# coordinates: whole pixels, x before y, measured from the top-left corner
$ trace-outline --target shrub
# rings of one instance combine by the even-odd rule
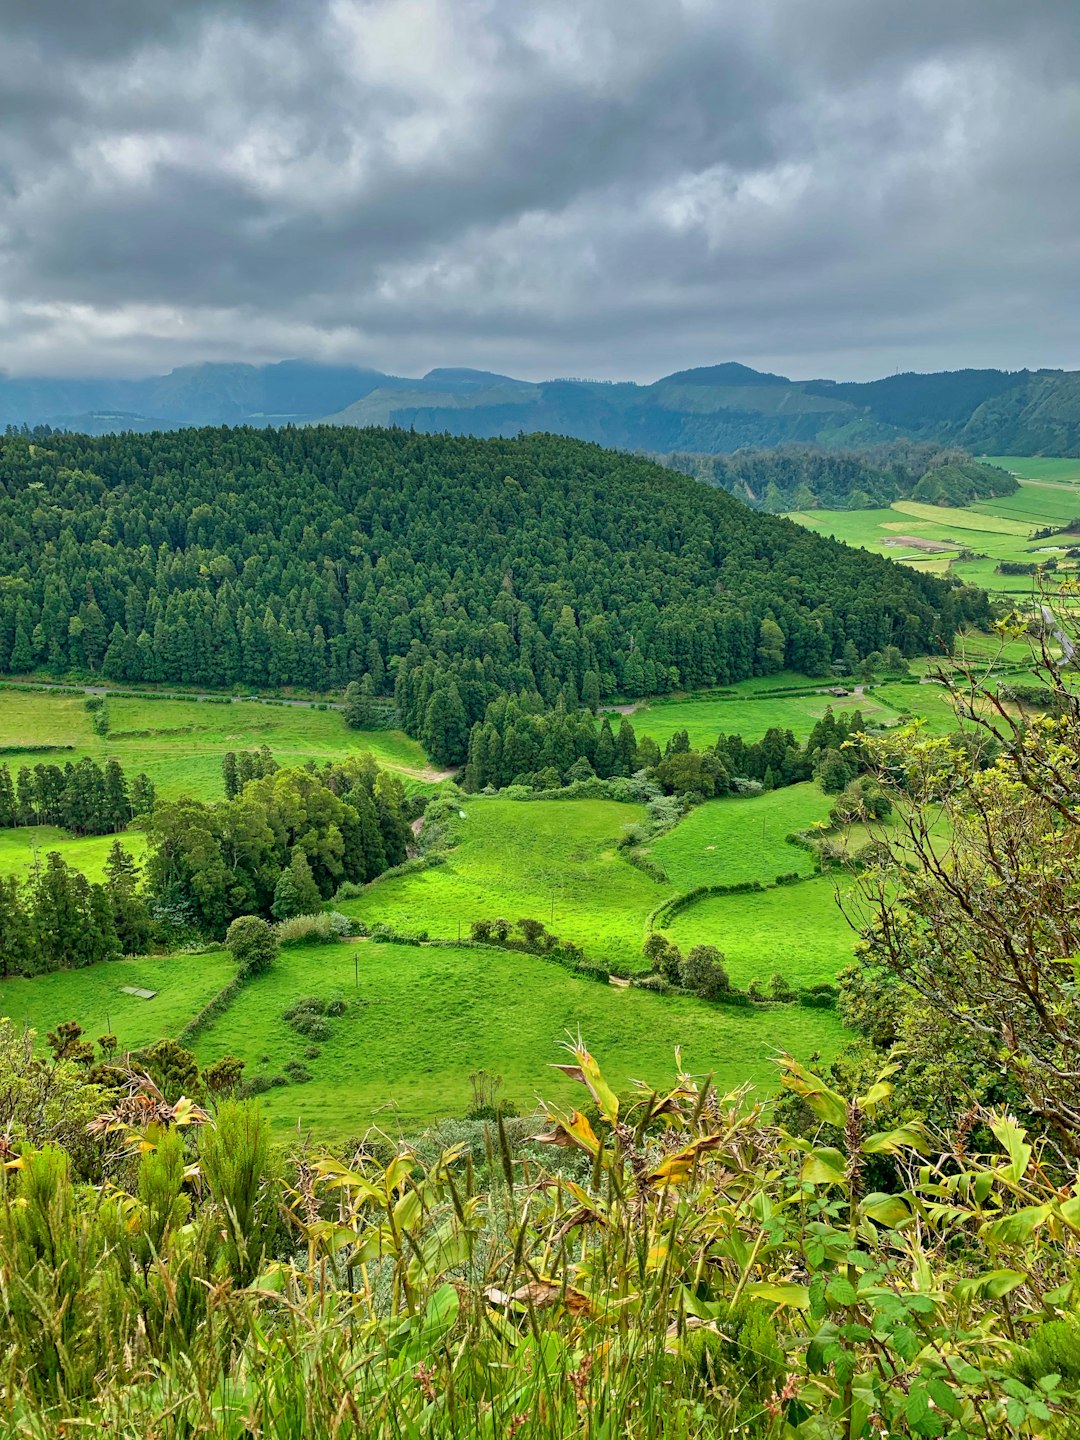
[[[226,937],[226,946],[238,966],[240,974],[246,978],[268,970],[277,952],[278,942],[273,930],[267,922],[256,916],[248,915],[239,917],[230,924]]]
[[[291,1060],[284,1065],[284,1072],[293,1083],[300,1084],[310,1081],[312,1077],[307,1067],[301,1061]]]
[[[773,974],[769,982],[769,998],[775,1002],[784,1003],[790,1002],[796,998],[794,991],[783,975],[778,972]]]
[[[352,931],[353,926],[348,917],[337,911],[299,915],[281,921],[273,928],[279,945],[286,948],[307,944],[318,944],[335,943]]]
[[[705,999],[715,999],[731,990],[729,978],[723,964],[723,956],[716,946],[700,945],[692,948],[682,960],[679,966],[679,978],[684,988]]]

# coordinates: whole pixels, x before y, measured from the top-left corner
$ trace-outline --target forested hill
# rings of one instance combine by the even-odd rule
[[[733,493],[751,506],[775,513],[816,509],[856,509],[886,506],[907,497],[936,505],[965,506],[982,499],[1011,494],[1019,488],[1016,479],[1001,468],[976,461],[966,452],[923,442],[898,441],[861,450],[796,446],[740,451],[733,455],[679,454],[661,457],[669,466]]]
[[[852,641],[861,656],[895,642],[908,654],[935,648],[961,620],[986,618],[985,597],[833,542],[643,459],[548,435],[508,441],[316,427],[292,429],[208,429],[114,436],[5,437],[0,446],[0,669],[90,670],[115,680],[301,686],[322,690],[370,673],[379,692],[406,691],[408,713],[424,712],[439,689],[451,725],[470,725],[501,689],[536,690],[548,703],[589,690],[636,695],[735,680],[787,664],[817,674]]]
[[[431,432],[510,437],[535,430],[563,434],[615,447],[657,453],[685,452],[722,453],[794,443],[851,449],[907,438],[960,447],[972,453],[1080,456],[1080,372],[974,370],[896,375],[875,381],[794,380],[730,363],[677,372],[645,385],[558,378],[534,383],[492,373],[456,368],[432,370],[421,378],[393,376],[374,370],[292,360],[269,365],[209,364],[183,366],[166,375],[139,379],[68,379],[0,376],[0,424],[49,426],[95,433],[223,423],[271,425],[320,421],[359,426],[397,425]]]

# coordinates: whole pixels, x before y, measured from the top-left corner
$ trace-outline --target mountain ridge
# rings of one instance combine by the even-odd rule
[[[490,438],[545,431],[621,449],[714,454],[793,443],[812,443],[830,448],[858,448],[898,439],[926,440],[982,452],[1080,455],[1080,371],[979,369],[899,374],[870,381],[794,380],[731,361],[673,372],[647,384],[561,378],[535,382],[468,367],[435,367],[419,378],[394,375],[368,367],[287,360],[268,364],[209,362],[180,366],[165,375],[115,380],[0,376],[0,425],[50,426],[96,433],[216,424],[284,424],[383,425]]]

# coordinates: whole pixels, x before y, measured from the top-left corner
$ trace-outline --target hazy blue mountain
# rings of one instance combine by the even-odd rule
[[[1080,454],[1080,372],[979,370],[899,375],[864,383],[789,379],[732,362],[675,372],[647,385],[559,379],[534,383],[491,372],[458,367],[435,368],[420,378],[394,376],[372,369],[289,360],[269,365],[214,363],[182,366],[165,375],[138,379],[64,379],[0,377],[0,424],[43,424],[95,432],[211,424],[276,424],[321,421],[344,425],[397,425],[422,431],[497,437],[542,430],[636,451],[723,454],[742,449],[811,442],[829,447],[856,448],[902,439],[918,439],[992,453]]]

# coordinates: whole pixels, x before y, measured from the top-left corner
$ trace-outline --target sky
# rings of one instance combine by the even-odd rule
[[[357,363],[406,375],[445,365],[477,366],[535,379],[565,375],[649,380],[678,368],[735,360],[798,377],[870,378],[900,369],[1080,367],[1080,0],[94,0],[0,0],[0,368],[17,375],[143,375],[202,360],[270,361],[292,356]]]

